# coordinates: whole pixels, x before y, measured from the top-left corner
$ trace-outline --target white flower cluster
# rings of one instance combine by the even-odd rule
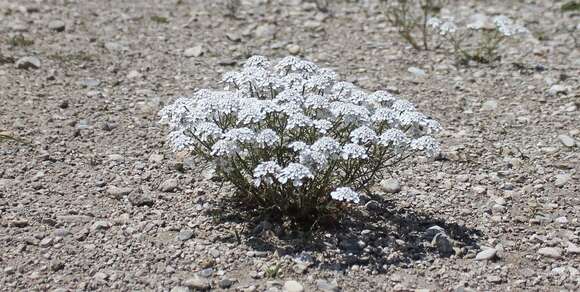
[[[294,57],[286,57],[275,63],[261,56],[254,56],[248,60],[241,71],[227,73],[223,76],[224,90],[199,90],[191,97],[180,98],[160,112],[162,122],[168,124],[171,132],[167,138],[175,150],[188,150],[222,167],[219,171],[247,193],[263,194],[273,190],[287,196],[291,193],[306,197],[318,191],[323,192],[327,197],[340,202],[359,202],[358,192],[391,162],[416,152],[431,156],[438,155],[438,143],[430,136],[440,129],[439,123],[416,110],[412,103],[384,91],[379,91],[369,94],[351,83],[337,81],[337,76],[332,70],[320,68],[313,63]]]
[[[502,14],[491,19],[491,23],[485,20],[481,20],[469,24],[464,28],[459,28],[453,18],[442,18],[442,19],[435,17],[428,19],[427,25],[441,35],[446,36],[454,34],[464,34],[467,30],[476,31],[490,31],[488,30],[497,31],[502,37],[512,37],[529,33],[529,31],[524,27],[515,23],[510,19]]]

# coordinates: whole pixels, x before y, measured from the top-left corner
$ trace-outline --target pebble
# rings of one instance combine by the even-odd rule
[[[568,93],[569,88],[563,85],[555,84],[550,87],[547,92],[549,96],[555,96],[560,94],[564,94]]]
[[[570,242],[568,242],[567,252],[571,254],[580,254],[580,247],[576,246],[574,243]]]
[[[91,227],[91,230],[95,231],[100,230],[105,230],[110,228],[111,226],[111,224],[107,221],[97,221],[93,223]]]
[[[84,79],[79,81],[79,83],[82,87],[87,88],[94,88],[99,86],[100,84],[101,86],[101,81],[96,79],[88,78],[89,79]]]
[[[107,189],[107,194],[113,198],[118,199],[122,198],[124,196],[129,195],[132,191],[132,189],[127,187],[126,188],[122,188],[114,186],[109,186]]]
[[[269,39],[273,39],[276,33],[276,26],[275,26],[271,24],[263,24],[259,26],[254,30],[254,35],[258,38]]]
[[[570,148],[575,146],[576,143],[574,139],[571,137],[565,134],[562,134],[558,136],[559,141],[565,146]]]
[[[337,284],[336,281],[330,282],[326,281],[328,280],[318,279],[320,280],[316,280],[316,287],[320,290],[324,292],[336,292],[340,291],[340,289]]]
[[[381,189],[386,192],[389,193],[397,193],[401,191],[401,185],[399,181],[393,178],[388,178],[390,179],[385,179],[380,182]]]
[[[41,63],[39,59],[35,57],[25,57],[18,59],[15,64],[16,68],[19,69],[39,69],[41,65]]]
[[[49,247],[53,242],[53,238],[51,237],[46,237],[40,241],[39,246],[44,247]]]
[[[298,55],[301,51],[301,47],[295,44],[289,44],[286,48],[291,55]]]
[[[163,192],[170,192],[174,191],[177,187],[178,186],[178,182],[177,179],[168,179],[166,180],[160,184],[159,189],[160,190]]]
[[[555,178],[554,185],[558,187],[562,187],[568,183],[571,179],[571,175],[567,174],[558,174],[560,175],[556,175]]]
[[[150,195],[146,194],[137,193],[133,193],[128,196],[128,198],[129,202],[134,206],[138,207],[145,206],[153,206],[154,202],[153,198]]]
[[[223,289],[225,289],[229,288],[233,285],[233,281],[229,279],[222,279],[218,282],[218,286]]]
[[[491,260],[495,258],[497,253],[497,250],[493,248],[489,248],[480,252],[476,255],[475,259],[479,261]]]
[[[180,286],[175,286],[177,287],[173,287],[170,291],[171,292],[189,292],[192,290],[188,287]]]
[[[65,24],[63,21],[59,20],[53,20],[48,23],[48,28],[51,30],[58,32],[63,32],[65,29]]]
[[[492,99],[485,101],[482,105],[481,109],[484,111],[493,111],[497,109],[498,107],[498,103],[496,100]]]
[[[192,288],[192,289],[207,290],[211,288],[209,281],[206,279],[201,278],[200,276],[194,275],[194,276],[184,281],[183,284],[184,286]]]
[[[560,224],[567,224],[569,223],[568,219],[564,216],[560,217],[559,217],[554,220],[556,222]]]
[[[157,163],[161,163],[163,160],[164,156],[160,154],[151,154],[148,160],[149,160],[149,162]]]
[[[13,220],[11,225],[15,227],[21,228],[26,227],[29,225],[28,221],[25,219],[16,219],[14,220]]]
[[[536,252],[539,254],[548,257],[558,259],[562,257],[562,250],[558,248],[548,247],[543,247],[545,248],[541,248]]]
[[[501,277],[495,275],[491,275],[487,277],[487,280],[492,283],[501,283],[502,281]]]
[[[190,239],[194,236],[194,232],[190,230],[182,230],[184,231],[180,231],[177,236],[177,239],[181,241],[185,241]]]
[[[432,240],[434,236],[440,233],[445,233],[445,229],[439,226],[435,225],[430,227],[425,231],[425,236],[428,240]]]
[[[284,283],[283,290],[285,292],[303,292],[304,290],[304,289],[303,285],[298,282],[294,280],[289,280]]]
[[[113,42],[108,42],[104,44],[104,46],[108,51],[113,52],[117,52],[128,51],[128,48],[124,46],[119,43]]]
[[[444,233],[440,233],[436,234],[432,241],[432,245],[435,246],[441,255],[446,256],[452,255],[454,252],[453,245],[449,237]]]
[[[410,73],[417,77],[422,77],[426,75],[426,72],[423,70],[419,68],[415,67],[410,67],[406,70]]]
[[[197,46],[189,48],[184,50],[184,56],[189,58],[194,57],[199,57],[204,54],[204,50],[202,46],[201,45],[197,45]]]
[[[136,70],[132,70],[126,75],[127,79],[137,79],[142,77],[143,75],[139,72]]]

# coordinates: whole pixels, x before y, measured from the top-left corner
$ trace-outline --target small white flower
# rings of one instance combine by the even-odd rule
[[[198,139],[204,142],[206,142],[210,139],[214,139],[219,138],[222,136],[222,130],[216,124],[209,122],[204,122],[194,126],[193,133]]]
[[[286,129],[290,130],[299,128],[310,127],[314,124],[313,123],[312,119],[305,115],[301,113],[296,113],[291,115],[290,115],[287,120],[287,124]]]
[[[255,140],[256,136],[253,130],[252,130],[248,128],[244,127],[242,128],[236,128],[232,129],[225,133],[224,138],[224,140],[228,140],[233,142],[242,143],[253,143]]]
[[[279,174],[276,177],[280,183],[285,184],[288,182],[292,182],[295,187],[299,187],[303,185],[305,179],[311,179],[314,177],[309,168],[301,164],[297,163],[290,163],[288,166],[281,170]]]
[[[347,187],[339,187],[330,194],[331,198],[338,201],[344,202],[348,202],[359,203],[360,201],[360,196],[358,193]]]
[[[415,106],[410,102],[406,100],[402,99],[395,101],[391,107],[392,109],[393,110],[399,113],[406,111],[415,111]]]
[[[342,149],[341,157],[346,160],[351,159],[364,159],[368,158],[368,156],[366,152],[366,149],[362,146],[354,143],[350,143],[345,145],[344,145]]]
[[[171,131],[167,138],[170,143],[171,144],[174,151],[179,151],[190,148],[194,145],[193,140],[192,138],[188,136],[182,131],[178,130],[178,131]]]
[[[390,105],[398,99],[396,96],[386,91],[375,91],[375,92],[369,95],[368,98],[369,100],[378,104],[383,104]]]
[[[332,102],[330,106],[330,111],[336,118],[340,118],[344,119],[348,123],[363,123],[369,120],[369,116],[370,114],[369,110],[365,107],[349,103],[341,102]]]
[[[323,137],[319,139],[311,146],[312,150],[323,153],[329,155],[335,154],[340,152],[341,148],[340,144],[334,139],[330,137]]]
[[[244,65],[245,68],[252,67],[269,68],[270,66],[271,65],[269,61],[266,57],[258,55],[256,55],[249,58]]]
[[[288,145],[289,148],[296,152],[299,152],[303,150],[308,148],[308,145],[305,143],[301,141],[295,141],[289,144]]]
[[[493,21],[498,31],[505,36],[510,37],[512,36],[526,34],[530,32],[525,28],[519,25],[514,24],[511,19],[505,16],[501,15],[493,18]]]
[[[274,130],[270,129],[265,129],[260,132],[256,138],[256,142],[262,147],[267,146],[272,146],[279,142],[279,137]]]
[[[277,177],[281,173],[282,169],[275,161],[268,161],[259,164],[253,171],[253,182],[256,187],[260,186],[262,183],[271,184],[274,182],[273,178]]]
[[[211,155],[217,157],[231,157],[239,153],[240,149],[236,142],[230,140],[222,139],[216,142],[212,147]]]
[[[414,139],[411,143],[411,149],[424,152],[428,157],[433,157],[437,155],[440,151],[439,145],[436,141],[435,139],[430,136],[424,136],[417,139]]]
[[[377,138],[377,136],[376,132],[372,129],[366,126],[362,126],[350,132],[350,137],[352,142],[355,143],[365,145],[365,144],[374,142]]]
[[[410,142],[409,138],[406,137],[406,136],[401,130],[392,128],[393,129],[389,129],[382,133],[379,137],[379,144],[385,146],[392,146],[396,148],[401,148],[407,146]]]
[[[330,121],[322,119],[323,120],[314,120],[313,122],[314,126],[320,133],[324,135],[327,134],[328,130],[332,128],[332,124]]]
[[[319,170],[323,168],[327,165],[329,159],[329,155],[324,152],[311,149],[313,148],[308,148],[301,151],[299,155],[299,160],[301,164],[306,165],[312,168],[312,169]]]

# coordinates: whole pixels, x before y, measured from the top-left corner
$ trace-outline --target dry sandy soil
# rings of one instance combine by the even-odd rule
[[[225,17],[222,2],[195,0],[45,0],[0,0],[0,128],[32,143],[0,143],[0,291],[188,291],[198,289],[253,291],[574,291],[580,290],[580,147],[580,53],[577,45],[579,13],[560,13],[561,1],[542,0],[502,1],[455,1],[447,9],[458,15],[504,13],[523,22],[533,35],[527,40],[503,47],[501,62],[458,66],[441,51],[416,52],[403,42],[372,1],[333,1],[328,13],[318,11],[313,3],[299,1],[245,1],[235,17]],[[337,71],[342,77],[369,90],[386,88],[398,92],[442,123],[444,130],[439,136],[443,149],[442,158],[432,162],[419,159],[407,161],[392,175],[403,187],[396,193],[380,193],[355,209],[338,227],[307,232],[261,219],[226,203],[233,190],[214,181],[212,173],[195,160],[174,155],[164,141],[167,130],[158,123],[157,111],[177,96],[190,94],[197,88],[214,87],[223,72],[238,68],[249,55],[260,54],[277,59],[291,52]]]

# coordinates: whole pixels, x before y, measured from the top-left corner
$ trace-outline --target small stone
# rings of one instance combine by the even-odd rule
[[[225,289],[229,288],[233,285],[233,281],[229,279],[222,279],[218,282],[218,286],[223,289]]]
[[[555,96],[561,94],[567,94],[569,90],[569,88],[563,85],[555,84],[550,87],[547,92],[549,96]]]
[[[565,134],[562,134],[558,136],[559,141],[565,146],[570,148],[575,146],[576,144],[575,140],[571,137]]]
[[[493,111],[497,109],[498,107],[498,103],[496,100],[492,99],[485,101],[482,105],[481,109],[484,111]]]
[[[285,292],[303,292],[304,290],[304,289],[303,285],[298,282],[293,280],[289,280],[284,283],[283,290]]]
[[[276,31],[276,26],[271,24],[263,24],[259,26],[254,30],[254,35],[258,38],[268,39],[272,39],[275,37]]]
[[[176,286],[174,287],[169,291],[172,292],[191,292],[191,289],[188,287],[180,286]]]
[[[153,198],[149,195],[147,194],[133,193],[128,196],[129,201],[132,205],[137,207],[146,206],[153,206],[154,202]]]
[[[129,195],[132,191],[132,189],[130,188],[122,188],[114,186],[109,186],[107,189],[107,194],[111,197],[117,199],[119,199],[123,197],[124,196]]]
[[[501,277],[495,275],[491,275],[487,277],[487,280],[492,283],[501,283],[502,281]]]
[[[40,61],[38,58],[34,57],[25,57],[18,59],[15,64],[16,68],[19,69],[39,69],[41,65]]]
[[[324,292],[336,292],[340,291],[340,289],[336,283],[336,281],[330,282],[326,281],[328,280],[318,279],[320,280],[316,280],[316,287],[320,290]]]
[[[39,246],[44,247],[49,247],[51,244],[52,246],[53,238],[51,237],[46,237],[40,241]]]
[[[454,253],[453,246],[453,245],[449,237],[444,233],[439,233],[437,234],[436,234],[432,241],[432,245],[435,246],[441,255],[446,256],[452,255]]]
[[[71,234],[69,231],[63,228],[57,228],[59,229],[55,229],[53,233],[55,237],[65,237]]]
[[[397,193],[401,191],[401,186],[399,181],[393,178],[389,178],[391,179],[386,179],[381,181],[380,184],[382,190],[388,193]]]
[[[194,236],[194,232],[190,230],[182,230],[184,231],[180,231],[177,236],[177,239],[181,241],[185,241],[190,239]]]
[[[199,57],[204,54],[204,50],[202,46],[201,45],[197,45],[197,46],[189,48],[184,50],[184,56],[189,58],[194,57]]]
[[[571,179],[571,175],[567,174],[558,174],[560,175],[556,175],[555,178],[554,185],[558,187],[562,187],[568,183]]]
[[[185,286],[194,289],[203,290],[207,290],[211,288],[210,284],[208,280],[200,277],[201,276],[194,275],[194,276],[184,281],[183,284]]]
[[[480,252],[476,255],[475,259],[479,261],[493,260],[495,257],[496,259],[497,249],[493,248],[489,248]]]
[[[560,217],[559,217],[554,220],[556,222],[563,225],[569,223],[568,219],[564,216]]]
[[[28,221],[25,219],[16,219],[12,221],[11,225],[15,227],[21,228],[26,227],[29,225]]]
[[[298,55],[301,51],[301,47],[295,44],[289,44],[286,48],[291,55]]]
[[[79,81],[79,83],[82,87],[87,88],[93,88],[98,87],[101,83],[101,81],[96,79],[92,79],[91,78],[87,79],[84,79]]]
[[[417,77],[422,77],[426,75],[426,72],[423,70],[419,68],[415,67],[409,67],[407,71]]]
[[[113,52],[117,52],[128,51],[128,48],[124,46],[121,44],[114,42],[108,42],[104,44],[104,46],[108,51]]]
[[[48,27],[51,30],[59,32],[63,32],[65,29],[65,24],[63,21],[59,20],[54,20],[49,22]]]
[[[475,193],[478,194],[485,194],[487,190],[486,189],[485,187],[481,186],[475,186],[472,188]]]
[[[111,226],[111,224],[107,221],[97,221],[93,223],[91,227],[91,230],[96,231],[101,230],[105,230],[110,228]]]
[[[129,72],[126,77],[128,78],[126,79],[134,79],[141,78],[143,75],[139,72],[135,70],[133,70]]]
[[[15,273],[16,272],[16,268],[11,266],[7,266],[9,267],[4,268],[4,272],[6,275],[10,275]]]
[[[160,184],[159,189],[160,190],[163,192],[170,192],[174,191],[177,187],[178,186],[178,182],[177,179],[168,179],[166,180]]]
[[[580,254],[580,247],[576,246],[574,243],[570,242],[568,242],[567,252],[571,254]]]
[[[163,160],[164,156],[160,154],[151,154],[148,160],[149,160],[149,162],[157,163],[161,163]]]
[[[233,42],[241,42],[242,38],[241,38],[240,34],[236,33],[227,33],[226,36],[227,39]]]
[[[536,252],[539,254],[548,257],[558,259],[562,257],[562,250],[558,248],[548,247],[543,247],[545,248],[541,248]]]
[[[50,264],[50,269],[55,272],[60,270],[64,268],[65,266],[65,264],[63,262],[59,261],[55,261]]]
[[[425,238],[429,240],[432,240],[437,234],[441,233],[445,234],[445,229],[439,226],[435,225],[430,227],[425,231]]]
[[[102,272],[98,272],[92,277],[95,279],[101,281],[105,281],[107,280],[109,276],[106,273]]]

